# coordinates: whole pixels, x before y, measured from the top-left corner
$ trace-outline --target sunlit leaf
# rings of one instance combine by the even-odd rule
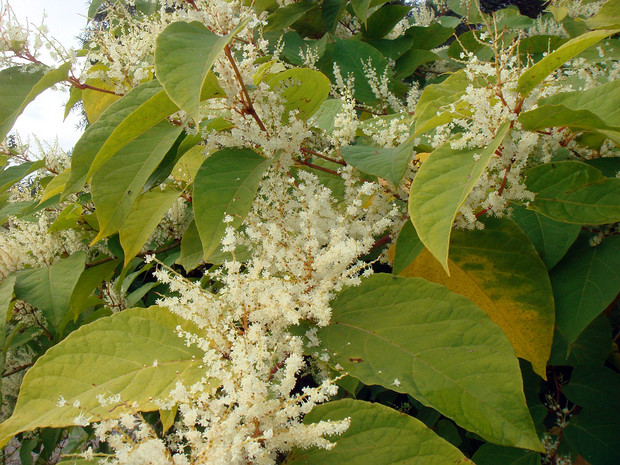
[[[64,340],[47,351],[28,372],[24,378],[15,409],[11,417],[0,425],[0,445],[6,444],[9,439],[20,432],[45,427],[62,427],[74,425],[76,416],[82,414],[91,422],[120,417],[124,412],[153,411],[159,408],[155,400],[167,397],[179,380],[188,385],[198,382],[205,376],[202,359],[203,353],[194,346],[188,347],[176,331],[177,327],[194,332],[198,331],[184,319],[174,315],[164,308],[152,307],[131,309],[100,319],[73,332]],[[114,394],[119,394],[123,402],[112,407],[101,405],[97,396],[108,398]],[[61,396],[67,401],[68,406],[56,407]],[[80,408],[72,406],[77,401]]]
[[[500,126],[492,143],[484,148],[456,150],[451,148],[449,141],[444,144],[431,153],[427,160],[422,164],[410,188],[409,209],[411,220],[417,231],[419,238],[448,272],[448,251],[453,222],[459,209],[480,177],[496,150],[502,142],[509,129],[509,125],[506,121]]]

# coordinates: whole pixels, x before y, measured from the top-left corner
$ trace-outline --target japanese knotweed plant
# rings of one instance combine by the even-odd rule
[[[521,17],[516,6],[483,15],[476,1],[407,2],[324,0],[311,1],[173,0],[146,1],[91,1],[81,50],[66,50],[41,27],[18,25],[8,4],[1,4],[0,181],[0,334],[3,404],[0,437],[5,463],[44,463],[171,464],[423,464],[570,463],[613,464],[618,455],[618,357],[610,336],[618,334],[620,171],[619,2],[552,0],[538,18]],[[66,111],[83,110],[86,129],[69,155],[53,144],[23,140],[9,131],[26,106],[41,92],[62,85],[71,89]]]

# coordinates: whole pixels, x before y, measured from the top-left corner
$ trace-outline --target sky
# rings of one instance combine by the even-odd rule
[[[81,130],[76,129],[76,125],[80,119],[78,114],[70,114],[63,124],[64,106],[69,96],[68,91],[53,91],[47,90],[28,105],[18,120],[10,133],[18,133],[24,140],[29,136],[34,134],[42,141],[51,143],[57,138],[60,146],[66,151],[71,149],[81,134]],[[40,24],[44,11],[47,16],[44,23],[48,26],[50,36],[55,37],[67,48],[80,46],[76,38],[86,23],[86,17],[88,5],[86,0],[7,0],[0,0],[1,3],[9,3],[20,23],[25,24],[27,19],[34,24]]]

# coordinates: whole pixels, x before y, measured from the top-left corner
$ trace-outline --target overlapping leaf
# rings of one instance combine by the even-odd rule
[[[332,324],[318,330],[318,336],[332,363],[368,385],[377,384],[410,394],[425,405],[433,407],[463,427],[494,443],[538,450],[542,450],[525,402],[520,371],[513,349],[503,333],[485,313],[464,297],[452,293],[444,287],[419,278],[406,278],[389,275],[375,275],[363,281],[361,287],[346,289],[333,302]]]
[[[532,244],[516,224],[507,219],[486,219],[484,229],[471,231],[458,230],[453,232],[450,247],[450,268],[453,273],[449,277],[428,251],[423,251],[413,263],[399,274],[404,276],[421,277],[446,286],[451,290],[467,297],[483,309],[496,324],[504,331],[518,356],[531,362],[534,369],[542,378],[546,378],[546,365],[552,346],[555,313],[552,289],[546,269]]]
[[[492,142],[486,148],[453,150],[448,142],[436,149],[421,166],[410,188],[409,209],[411,220],[417,231],[419,238],[448,272],[448,251],[453,222],[460,207],[473,188],[509,129],[508,123],[503,123]]]

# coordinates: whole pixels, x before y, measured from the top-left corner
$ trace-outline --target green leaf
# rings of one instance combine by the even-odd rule
[[[411,157],[413,153],[413,146],[412,142],[405,142],[397,147],[391,148],[384,148],[365,145],[361,144],[342,147],[341,152],[342,156],[346,162],[361,171],[390,181],[393,185],[398,186],[407,169]]]
[[[512,218],[531,240],[540,256],[548,269],[553,268],[565,254],[576,239],[581,230],[581,226],[572,224],[557,222],[538,213],[519,206],[513,206]]]
[[[180,195],[180,191],[170,190],[157,190],[147,192],[139,197],[137,199],[129,212],[127,219],[120,229],[119,232],[120,241],[125,254],[125,266],[138,254],[167,211],[169,210]]]
[[[23,178],[27,175],[45,166],[44,160],[38,160],[40,161],[22,163],[18,165],[10,166],[2,171],[0,174],[0,191],[4,191]]]
[[[102,4],[103,4],[105,0],[92,0],[89,7],[88,12],[88,19],[92,19],[97,13],[97,12]]]
[[[173,126],[165,120],[158,124],[125,146],[116,153],[93,175],[91,189],[100,229],[92,244],[114,233],[123,225],[135,200],[138,196],[144,184],[159,164],[182,131],[183,126]]]
[[[126,310],[97,320],[76,330],[59,343],[48,350],[25,375],[13,415],[0,426],[0,445],[5,444],[13,436],[21,432],[43,427],[63,427],[73,425],[76,417],[82,413],[92,422],[118,417],[125,412],[148,411],[158,411],[155,399],[166,398],[179,380],[188,386],[198,382],[207,374],[202,361],[203,352],[193,346],[188,347],[176,331],[177,326],[193,332],[198,331],[185,320],[163,308],[153,307]],[[102,395],[106,398],[119,393],[123,402],[114,406],[101,406],[97,396]],[[69,404],[61,408],[56,405],[61,395]],[[79,409],[71,405],[79,400]]]
[[[353,10],[355,14],[361,21],[366,26],[368,16],[368,12],[371,0],[351,0],[351,5]]]
[[[66,184],[70,177],[71,173],[70,168],[64,170],[53,178],[47,185],[43,191],[41,195],[41,199],[39,203],[42,203],[50,199],[56,195],[61,194],[65,188]]]
[[[194,21],[190,23],[180,21],[168,25],[159,35],[156,40],[155,55],[155,68],[158,79],[172,101],[180,108],[186,111],[196,122],[200,121],[199,106],[203,85],[212,66],[224,48],[245,25],[247,21],[240,22],[238,26],[226,36],[219,36],[213,33],[201,23]]]
[[[607,178],[598,170],[586,164],[575,161],[564,161],[553,163],[542,164],[532,168],[526,172],[526,181],[527,189],[536,194],[534,201],[530,202],[528,209],[534,210],[554,220],[567,223],[582,224],[602,224],[620,221],[620,178]]]
[[[585,408],[564,430],[564,438],[567,443],[592,465],[608,465],[615,464],[620,456],[620,422],[620,416],[616,409],[589,409]]]
[[[556,325],[570,346],[583,331],[614,299],[620,290],[620,270],[617,265],[620,261],[620,236],[612,236],[604,239],[601,244],[595,247],[591,247],[586,239],[579,240],[564,258],[552,271],[550,275],[555,297],[556,307]]]
[[[44,66],[33,65],[15,66],[0,71],[0,140],[4,139],[23,110],[31,102],[41,93],[50,87],[67,78],[71,63],[67,62],[52,70]]]
[[[183,235],[181,240],[180,255],[176,262],[184,268],[188,272],[199,266],[203,261],[203,248],[196,224],[195,220],[192,220]]]
[[[369,17],[365,28],[363,28],[363,33],[365,37],[378,39],[383,37],[391,31],[411,10],[409,6],[389,4],[380,8]]]
[[[438,23],[434,23],[427,27],[421,26],[411,26],[406,32],[406,36],[413,38],[414,40],[412,48],[417,49],[430,50],[442,44],[450,37],[454,34],[454,28],[450,27],[444,27]]]
[[[445,286],[452,291],[465,296],[485,311],[507,336],[518,356],[530,361],[535,372],[546,379],[546,366],[551,350],[555,317],[555,311],[552,288],[546,269],[532,244],[518,226],[508,219],[486,218],[484,229],[471,231],[457,230],[453,232],[450,244],[450,258],[449,263],[452,274],[449,278],[438,262],[426,250],[400,275],[414,277],[421,277]]]
[[[0,284],[0,354],[5,345],[6,329],[6,324],[10,316],[9,309],[13,295],[14,286],[16,281],[16,274],[12,274],[4,278],[4,279]],[[3,359],[0,358],[0,373],[3,368]]]
[[[267,18],[267,26],[265,27],[265,31],[282,31],[300,19],[311,10],[318,8],[315,2],[299,2],[297,3],[293,3],[286,6],[277,8],[276,11]]]
[[[397,60],[394,69],[395,77],[402,79],[411,75],[423,64],[438,60],[440,57],[435,53],[430,51],[418,49],[410,49]],[[429,87],[428,85],[425,89]]]
[[[496,136],[491,143],[483,149],[470,149],[458,150],[452,149],[449,141],[431,153],[427,160],[422,164],[410,188],[409,205],[410,217],[422,242],[442,265],[448,274],[448,251],[453,222],[459,209],[484,171],[491,158],[509,130],[509,122],[505,122],[498,128]]]
[[[612,0],[605,2],[595,15],[586,21],[587,26],[592,29],[616,29],[620,27],[620,5],[617,1]]]
[[[308,123],[310,126],[318,128],[330,133],[335,130],[334,122],[335,118],[342,109],[343,103],[341,99],[326,99],[321,105],[311,118]]]
[[[400,232],[395,247],[395,254],[393,262],[393,274],[399,274],[411,264],[424,248],[424,246],[420,240],[411,221],[407,221]]]
[[[335,30],[339,20],[342,16],[344,14],[347,2],[344,0],[323,0],[321,8],[322,18],[326,29],[333,34]]]
[[[508,447],[500,446],[492,444],[483,444],[476,452],[472,458],[476,465],[495,465],[499,464],[506,465],[540,465],[541,461],[540,453]]]
[[[434,408],[463,427],[495,443],[543,451],[535,432],[525,401],[519,365],[509,341],[503,333],[484,312],[463,296],[452,293],[444,287],[419,278],[405,278],[382,274],[378,274],[364,280],[360,287],[345,289],[332,303],[332,321],[330,325],[319,329],[318,335],[333,364],[340,364],[341,370],[359,379],[366,385],[378,384],[399,392],[410,394],[425,405]]]
[[[333,437],[337,445],[331,450],[313,448],[302,450],[293,450],[284,463],[288,465],[355,465],[365,463],[376,465],[457,465],[474,464],[456,448],[438,436],[421,422],[415,418],[398,412],[381,404],[349,399],[344,399],[316,406],[304,419],[304,423],[309,424],[330,420],[337,421],[350,418],[351,423],[349,427],[342,435]]]
[[[294,68],[274,75],[265,82],[273,89],[280,94],[284,100],[284,120],[288,121],[288,113],[294,110],[299,110],[298,116],[303,120],[307,120],[320,106],[328,97],[330,89],[330,81],[325,75],[318,71],[306,68]]]
[[[78,280],[84,269],[86,258],[85,252],[77,252],[70,256],[60,260],[48,267],[37,269],[24,270],[18,273],[15,288],[15,295],[40,309],[49,324],[48,330],[53,333],[57,331],[58,327],[69,309],[71,296]]]
[[[616,415],[620,416],[620,398],[617,396],[620,391],[620,375],[609,368],[602,366],[588,365],[577,367],[571,374],[570,382],[563,388],[562,393],[572,402],[587,409],[610,410],[614,410]]]
[[[470,83],[463,71],[458,71],[450,76],[440,84],[432,84],[425,87],[420,97],[416,106],[414,117],[416,121],[414,137],[439,125],[452,121],[452,117],[447,111],[443,118],[438,115],[445,106],[455,103],[465,92],[467,87]]]
[[[86,176],[95,157],[105,142],[123,120],[130,115],[145,102],[161,91],[161,87],[157,81],[151,81],[135,88],[108,107],[98,120],[87,128],[74,147],[71,158],[71,174],[64,191],[63,198],[72,193],[77,192],[82,188],[86,180]]]
[[[206,261],[218,248],[228,226],[239,227],[243,219],[249,212],[263,174],[273,161],[273,159],[265,159],[250,149],[226,148],[213,153],[203,162],[194,180],[193,202],[195,222],[203,245],[203,257]],[[226,214],[234,218],[230,224],[222,222]]]
[[[119,263],[119,259],[106,262],[99,265],[86,268],[79,278],[72,292],[70,300],[70,311],[74,320],[75,321],[83,309],[89,306],[90,299],[93,295],[93,291],[103,282],[111,279],[114,273],[115,268]]]
[[[387,61],[383,55],[376,49],[370,45],[355,39],[345,39],[347,40],[336,39],[335,43],[332,47],[332,53],[326,53],[319,62],[320,67],[324,73],[332,78],[333,76],[333,67],[334,63],[338,65],[340,70],[341,75],[345,80],[350,73],[354,79],[355,98],[359,101],[371,105],[379,103],[378,97],[374,94],[368,82],[368,78],[364,70],[364,66],[370,63],[378,77],[382,77],[387,67]]]
[[[565,63],[601,40],[620,31],[620,29],[606,30],[591,31],[574,38],[565,43],[552,53],[548,55],[521,74],[518,81],[518,90],[524,97],[528,94],[544,80],[549,75]]]
[[[614,80],[590,89],[571,92],[565,92],[541,99],[538,102],[539,107],[545,107],[548,105],[560,105],[569,110],[586,110],[597,116],[607,125],[611,127],[620,127],[620,81]],[[521,115],[526,115],[531,112],[526,112]],[[570,120],[566,122],[570,125]]]

